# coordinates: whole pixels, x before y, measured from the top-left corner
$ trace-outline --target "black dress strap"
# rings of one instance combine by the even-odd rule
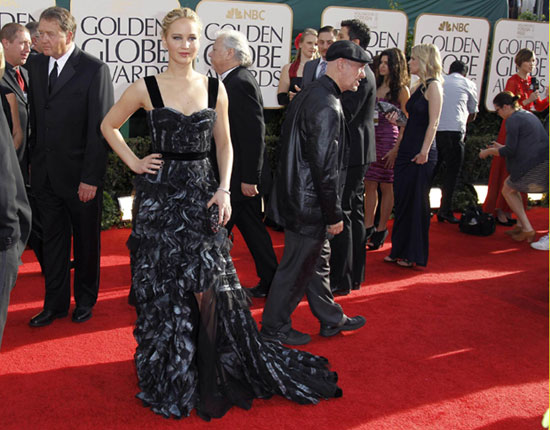
[[[148,76],[144,78],[144,79],[149,95],[152,104],[154,108],[160,108],[164,107],[164,105],[160,92],[159,88],[158,83],[155,76]]]
[[[217,102],[219,85],[219,81],[218,79],[213,77],[209,77],[208,80],[208,107],[215,110]]]

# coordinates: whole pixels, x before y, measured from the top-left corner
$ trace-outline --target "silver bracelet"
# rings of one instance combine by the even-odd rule
[[[222,188],[223,187],[220,187],[216,190],[221,191],[229,195],[231,195],[231,194],[230,190]]]

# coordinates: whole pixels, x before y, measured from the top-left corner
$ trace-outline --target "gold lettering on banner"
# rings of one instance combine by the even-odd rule
[[[240,20],[244,19],[249,20],[258,20],[265,21],[265,10],[261,10],[247,9],[240,10],[237,8],[232,8],[227,12],[226,17],[228,19],[236,19]]]
[[[442,21],[438,28],[439,31],[453,32],[457,32],[468,33],[469,31],[469,23],[454,23],[452,24],[447,21]]]

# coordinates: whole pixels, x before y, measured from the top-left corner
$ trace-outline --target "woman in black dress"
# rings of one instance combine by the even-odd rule
[[[240,285],[229,252],[230,244],[223,226],[230,218],[229,182],[232,163],[232,148],[229,135],[227,95],[222,83],[195,72],[192,65],[198,53],[201,27],[198,17],[190,8],[179,8],[170,12],[163,20],[163,45],[168,52],[169,60],[166,72],[139,80],[130,86],[104,119],[102,130],[110,146],[137,175],[136,180],[135,214],[132,233],[129,239],[133,284],[136,294],[138,318],[134,332],[137,343],[135,358],[140,393],[136,396],[154,411],[167,417],[187,417],[194,408],[203,419],[221,416],[233,405],[249,409],[253,398],[267,398],[277,393],[300,403],[317,403],[319,399],[340,396],[336,374],[328,370],[328,360],[301,351],[288,349],[279,344],[263,342],[248,308],[247,297]],[[140,160],[128,147],[118,130],[131,114],[141,107],[146,110],[152,139],[153,153]],[[212,136],[215,140],[220,180],[218,184],[208,156]]]
[[[410,73],[418,76],[418,80],[406,105],[409,117],[398,152],[394,167],[394,179],[395,217],[392,233],[392,249],[390,255],[384,258],[385,262],[395,262],[402,267],[425,266],[428,261],[430,212],[429,193],[437,158],[436,148],[433,144],[440,116],[443,96],[440,52],[437,47],[431,44],[423,44],[412,47],[409,63]],[[395,123],[396,113],[389,115],[388,119]]]

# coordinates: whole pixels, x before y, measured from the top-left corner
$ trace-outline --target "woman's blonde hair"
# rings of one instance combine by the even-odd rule
[[[163,36],[166,36],[168,31],[171,24],[180,19],[183,18],[189,19],[197,24],[199,32],[200,34],[202,31],[202,23],[199,17],[196,12],[189,8],[183,7],[174,9],[165,16],[162,21],[162,28]]]
[[[415,57],[418,60],[419,70],[417,74],[422,85],[426,85],[427,79],[436,79],[443,84],[442,65],[441,58],[439,49],[434,44],[420,44],[414,46],[411,50],[411,55]]]

